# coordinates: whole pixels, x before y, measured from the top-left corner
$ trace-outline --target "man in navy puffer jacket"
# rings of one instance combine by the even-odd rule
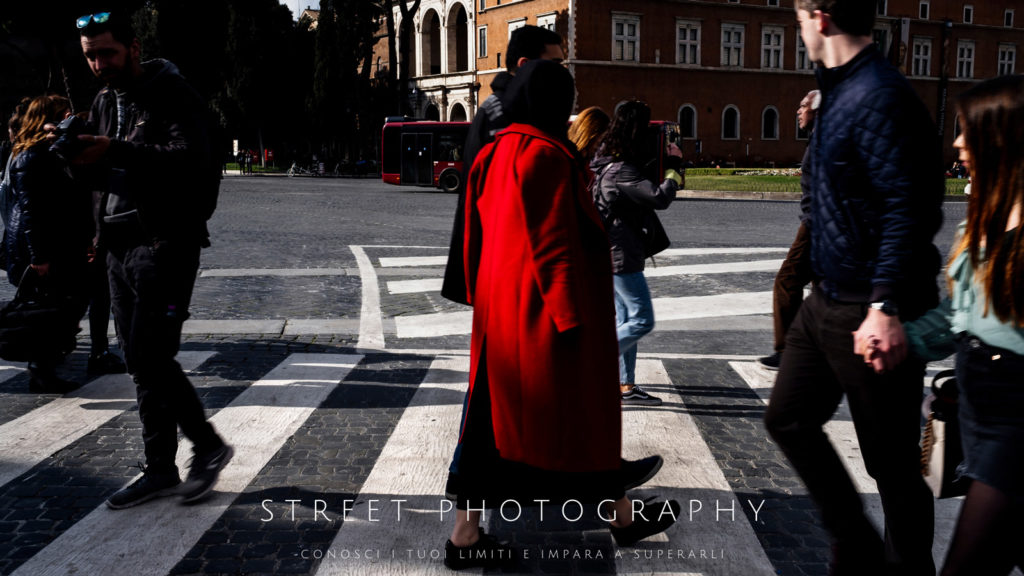
[[[804,481],[834,539],[832,574],[935,574],[932,557],[933,499],[919,472],[920,409],[924,363],[907,357],[902,322],[913,319],[939,302],[936,277],[942,263],[932,240],[941,223],[942,168],[940,144],[928,113],[904,77],[884,59],[871,41],[876,3],[859,0],[797,0],[795,5],[802,36],[811,59],[819,63],[818,80],[822,98],[812,143],[811,256],[816,288],[800,310],[788,334],[780,370],[765,418],[767,429]],[[822,428],[846,394],[868,473],[877,484],[885,515],[885,543],[866,518],[858,493]],[[867,361],[855,352],[854,332],[872,344]]]

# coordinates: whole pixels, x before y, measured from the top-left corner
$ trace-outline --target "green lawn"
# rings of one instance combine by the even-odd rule
[[[710,174],[708,169],[701,169],[694,171],[688,171],[686,175],[685,190],[714,191],[759,192],[787,192],[800,193],[799,176],[751,175],[741,175],[733,174],[734,170],[729,170],[727,174]],[[946,195],[962,195],[967,179],[945,179]]]

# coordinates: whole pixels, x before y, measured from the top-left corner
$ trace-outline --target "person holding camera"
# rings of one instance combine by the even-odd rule
[[[32,99],[20,117],[14,137],[9,179],[10,199],[5,245],[8,280],[17,287],[24,280],[34,282],[47,294],[68,307],[68,344],[61,349],[39,350],[38,357],[29,363],[30,391],[49,393],[66,393],[78,387],[77,383],[59,378],[56,373],[56,366],[62,357],[74,347],[74,323],[84,314],[87,298],[78,287],[85,273],[92,221],[88,194],[78,192],[58,152],[50,148],[46,125],[61,121],[70,115],[70,103],[66,98],[50,95]]]
[[[141,47],[125,13],[98,12],[77,19],[84,56],[92,72],[107,85],[94,99],[89,120],[97,135],[78,136],[87,146],[74,160],[93,169],[100,182],[108,182],[99,207],[100,244],[107,249],[108,272],[115,324],[128,369],[136,384],[146,457],[144,475],[107,499],[106,505],[114,510],[131,507],[161,496],[181,494],[185,503],[197,502],[209,494],[233,452],[207,421],[201,401],[175,357],[179,349],[182,325],[186,319],[202,248],[209,245],[206,223],[217,197],[213,177],[220,178],[219,164],[211,156],[205,103],[171,63],[164,60],[140,61]],[[193,444],[194,454],[186,483],[182,484],[176,464],[178,427]]]
[[[665,158],[668,168],[660,185],[645,177],[644,166],[651,160],[646,153],[651,111],[647,104],[634,100],[621,103],[616,109],[611,124],[591,165],[594,175],[591,192],[606,229],[611,247],[619,355],[621,400],[625,405],[659,406],[663,400],[649,394],[635,383],[635,370],[638,341],[654,328],[654,310],[649,290],[643,273],[645,256],[644,226],[655,210],[667,209],[684,181],[679,169],[682,154],[676,143],[669,143]]]

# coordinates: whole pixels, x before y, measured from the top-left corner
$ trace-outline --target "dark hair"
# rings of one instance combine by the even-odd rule
[[[513,31],[508,44],[506,56],[506,67],[509,72],[515,72],[518,65],[518,60],[524,57],[531,61],[540,58],[549,45],[562,45],[562,36],[548,29],[530,25],[525,25]]]
[[[138,38],[128,17],[117,12],[109,12],[110,16],[105,22],[100,23],[90,20],[87,25],[79,29],[80,36],[91,38],[110,32],[115,40],[127,47]]]
[[[872,36],[877,7],[875,1],[861,0],[796,0],[796,8],[812,12],[816,10],[829,14],[833,22],[845,33],[857,36]]]
[[[1000,321],[1024,327],[1024,225],[1010,232],[1006,231],[1011,212],[1024,201],[1024,75],[1008,75],[981,82],[961,94],[956,105],[965,145],[971,161],[972,192],[968,198],[966,228],[960,243],[953,249],[952,260],[966,251],[975,270],[975,279],[983,288],[986,315],[991,306]]]
[[[611,124],[603,140],[600,154],[623,160],[632,160],[644,152],[645,138],[650,121],[651,111],[647,104],[638,100],[627,100],[619,103],[616,107]]]
[[[502,103],[506,116],[511,122],[529,124],[567,143],[568,121],[574,104],[575,94],[574,80],[570,72],[561,64],[548,60],[536,59],[525,63],[509,84],[502,97]]]

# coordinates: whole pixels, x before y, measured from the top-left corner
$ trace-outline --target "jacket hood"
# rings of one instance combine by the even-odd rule
[[[591,168],[595,173],[609,164],[610,164],[616,161],[613,157],[605,155],[596,155],[592,160],[590,164]]]
[[[506,71],[502,71],[495,76],[490,85],[492,92],[501,96],[514,78],[515,76]]]
[[[139,80],[139,86],[150,86],[171,77],[183,77],[176,65],[169,61],[164,59],[154,59],[142,63],[143,74]]]

